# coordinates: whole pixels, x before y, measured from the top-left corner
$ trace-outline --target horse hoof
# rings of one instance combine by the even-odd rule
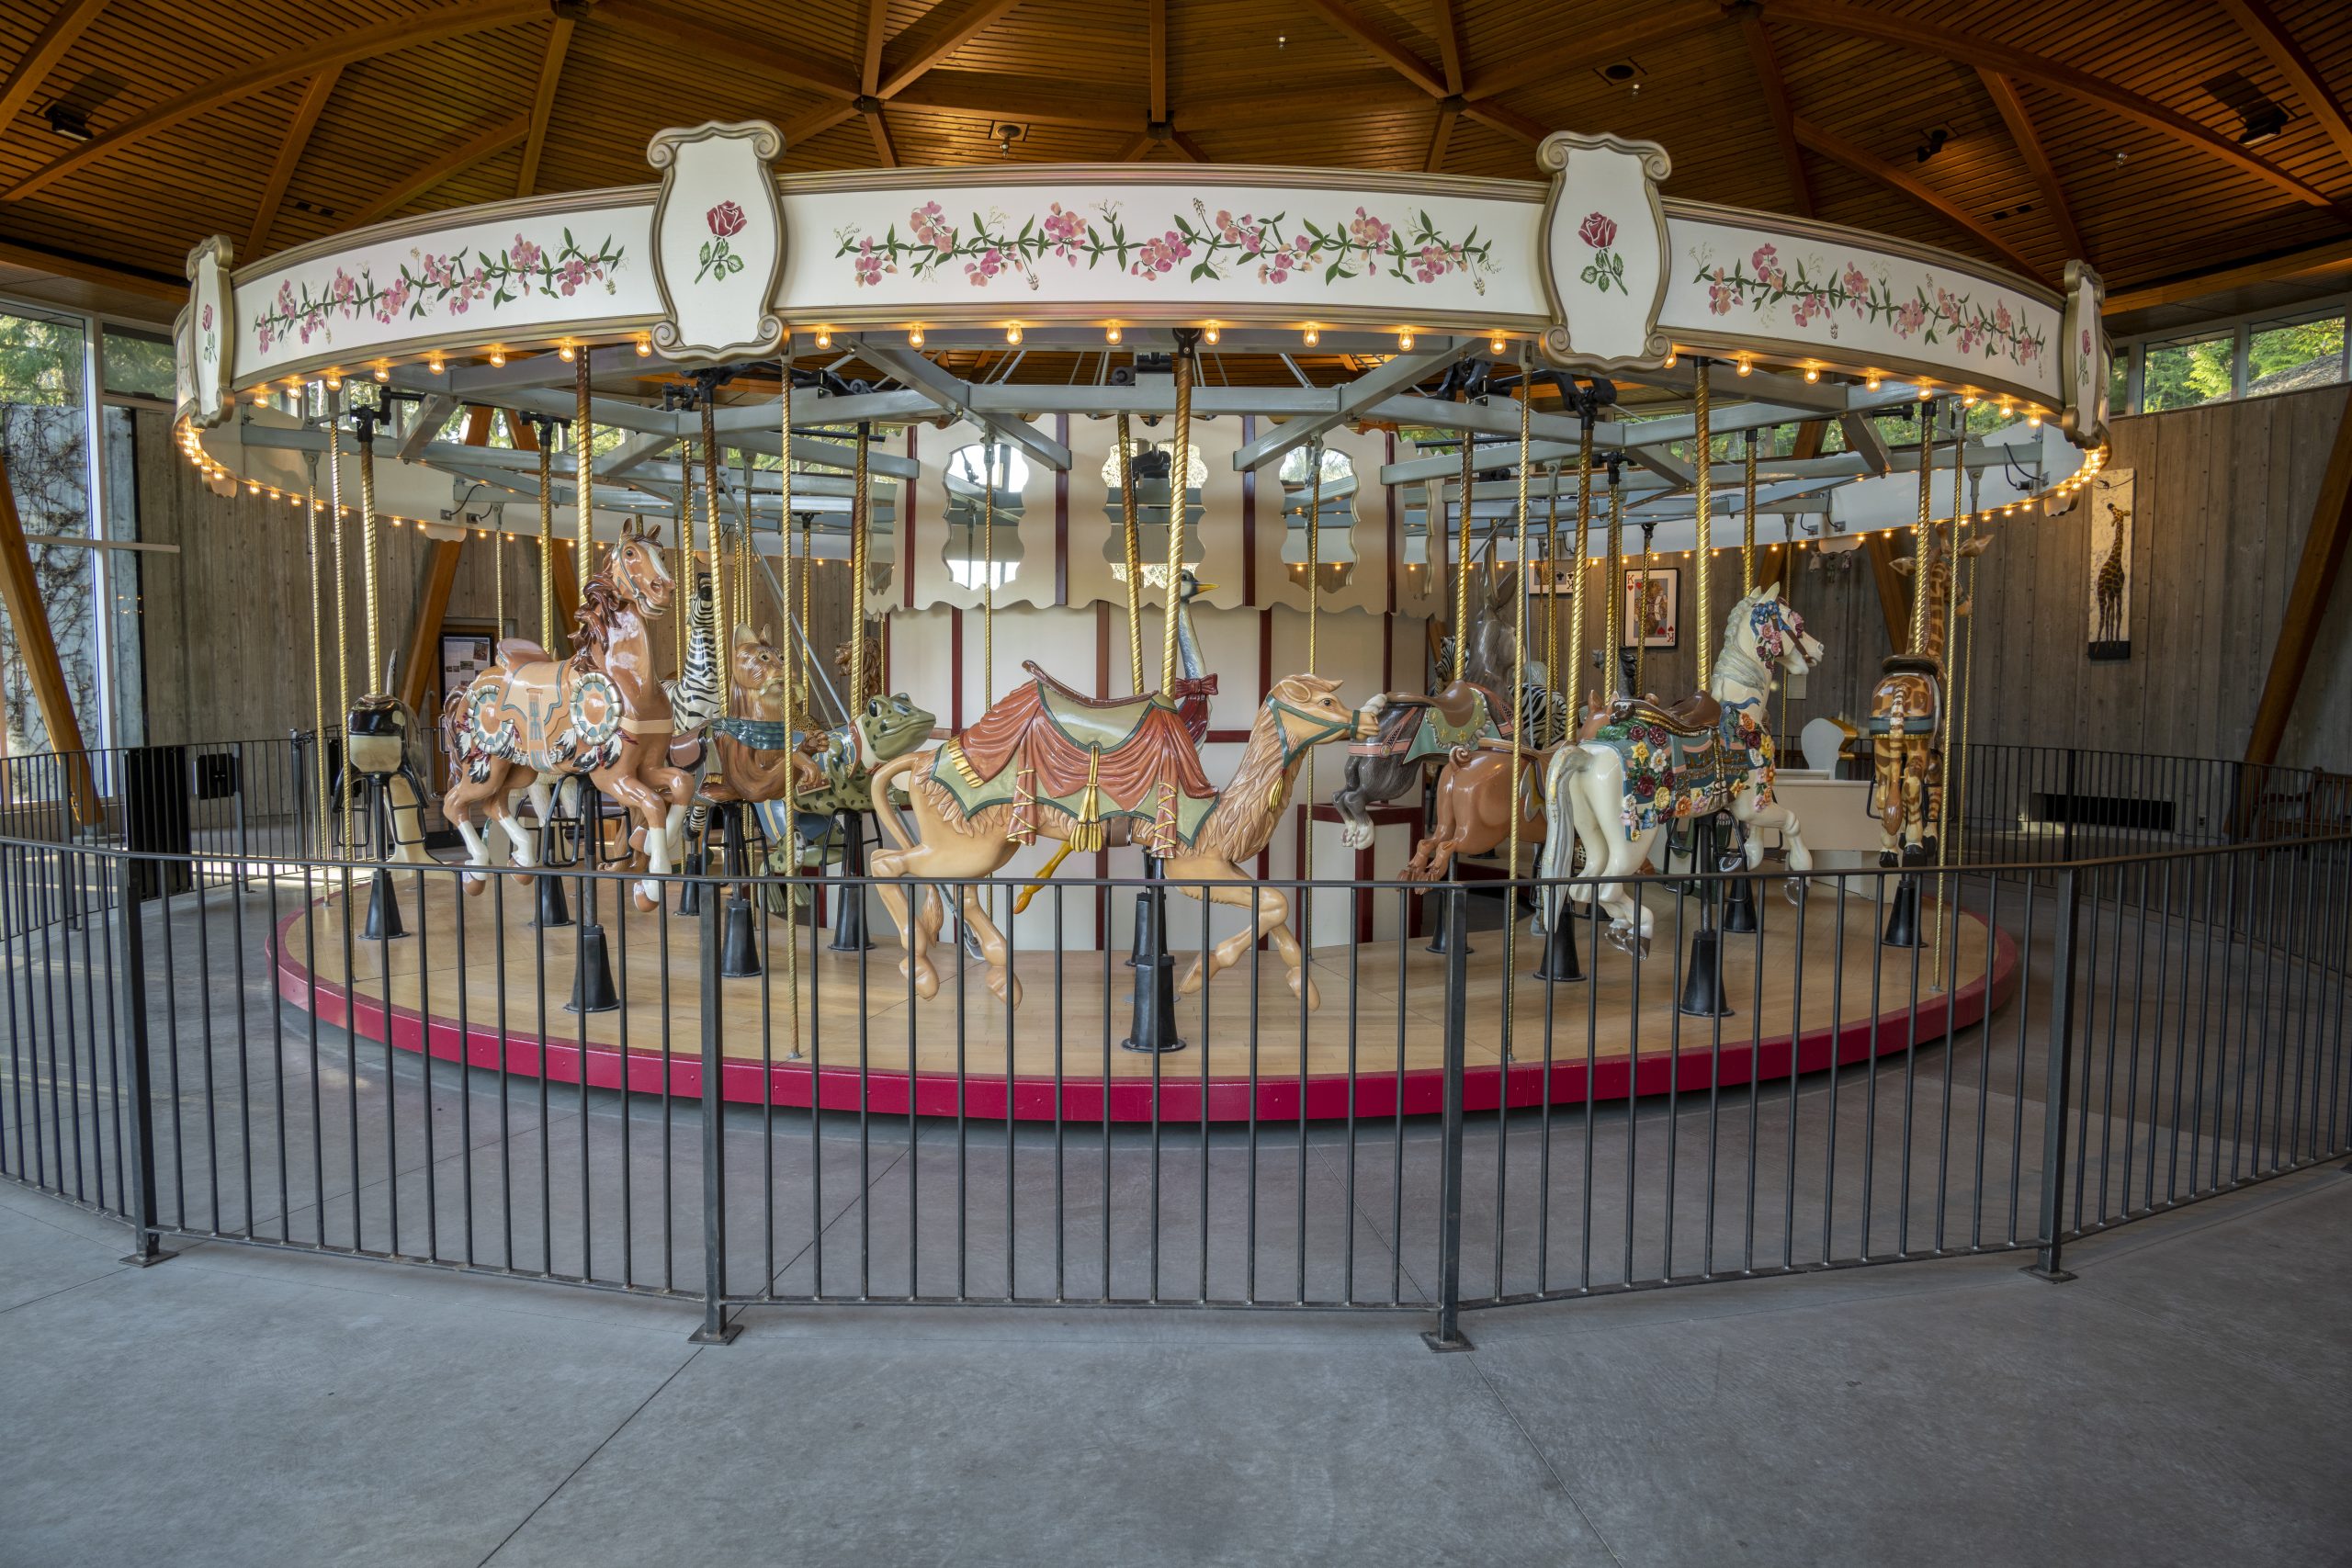
[[[1808,895],[1808,882],[1806,878],[1790,875],[1784,882],[1784,895],[1790,905],[1801,908],[1804,905]]]
[[[461,878],[461,886],[466,895],[478,897],[483,891],[487,884],[488,878],[481,873],[468,872]]]
[[[1204,965],[1196,962],[1186,973],[1178,983],[1177,989],[1180,994],[1190,995],[1197,993],[1204,983],[1205,972]]]
[[[1288,985],[1294,996],[1300,998],[1308,1010],[1316,1010],[1319,1006],[1319,991],[1311,977],[1306,975],[1303,969],[1291,970],[1288,976]]]
[[[640,913],[650,913],[662,907],[658,897],[650,895],[640,886],[632,889],[632,902],[636,909]]]
[[[1022,987],[1017,976],[991,971],[987,988],[1011,1010],[1018,1010],[1022,998]]]
[[[1635,950],[1635,944],[1630,927],[1613,923],[1608,929],[1605,935],[1609,943],[1623,952],[1633,953]]]

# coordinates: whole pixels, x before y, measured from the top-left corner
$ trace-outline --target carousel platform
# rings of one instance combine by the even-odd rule
[[[831,953],[800,925],[797,1007],[787,1010],[783,921],[765,921],[765,974],[718,982],[723,1096],[730,1101],[896,1113],[1129,1122],[1363,1117],[1437,1112],[1442,1108],[1446,960],[1413,939],[1314,951],[1320,1007],[1307,1013],[1285,986],[1281,961],[1266,950],[1177,1004],[1184,1050],[1154,1056],[1125,1051],[1133,977],[1120,952],[1019,953],[1024,998],[1012,1011],[985,987],[985,968],[944,941],[934,951],[943,986],[929,1001],[913,997],[887,925],[866,954]],[[2009,937],[1961,912],[1952,989],[1936,989],[1917,952],[1879,945],[1875,898],[1847,893],[1843,928],[1823,881],[1803,919],[1775,894],[1764,899],[1761,934],[1723,936],[1724,988],[1734,1015],[1717,1020],[1678,1013],[1678,932],[1695,927],[1697,904],[1650,889],[1658,938],[1645,960],[1586,942],[1584,981],[1549,984],[1532,979],[1542,942],[1521,922],[1510,996],[1510,1062],[1504,1062],[1506,941],[1499,928],[1471,932],[1464,1101],[1466,1109],[1579,1103],[1771,1079],[1907,1050],[1977,1023],[2010,998],[2018,959]],[[341,904],[325,899],[285,918],[271,941],[283,1000],[371,1042],[525,1077],[683,1097],[702,1093],[700,921],[668,912],[604,914],[620,1008],[583,1016],[568,1011],[578,928],[536,929],[527,893],[460,900],[453,878],[431,877],[423,898],[404,888],[406,939],[365,941]]]

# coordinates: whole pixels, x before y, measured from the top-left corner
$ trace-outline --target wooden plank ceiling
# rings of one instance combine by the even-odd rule
[[[2242,283],[2248,264],[2302,273],[2352,240],[2352,6],[2336,0],[2086,0],[2069,7],[2000,0],[1623,0],[1589,17],[1555,0],[385,0],[361,13],[296,0],[186,7],[167,0],[30,0],[0,14],[0,230],[20,265],[46,254],[168,297],[188,247],[216,231],[284,248],[379,217],[565,189],[644,183],[650,134],[682,119],[767,118],[786,129],[788,169],[1136,158],[1323,165],[1533,178],[1532,140],[1555,127],[1657,140],[1673,154],[1672,195],[1819,216],[1999,260],[2018,257],[2053,283],[2079,243],[2114,291],[2187,287],[2208,272]],[[2275,135],[2246,145],[2249,109],[2268,101],[2287,116]]]

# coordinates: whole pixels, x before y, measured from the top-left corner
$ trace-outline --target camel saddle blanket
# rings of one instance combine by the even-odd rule
[[[1664,821],[1703,815],[1724,807],[1737,790],[1754,779],[1760,801],[1769,801],[1774,761],[1773,740],[1745,704],[1720,707],[1714,727],[1694,734],[1660,721],[1658,709],[1646,703],[1620,702],[1594,740],[1619,752],[1624,777],[1623,823],[1629,837],[1654,829]]]
[[[1031,677],[1004,695],[974,725],[941,747],[930,778],[951,795],[967,817],[995,805],[1012,807],[1008,837],[1023,843],[1035,841],[1044,812],[1056,810],[1069,820],[1060,836],[1079,850],[1102,847],[1102,823],[1113,817],[1136,819],[1132,840],[1164,854],[1193,841],[1216,800],[1176,705],[1159,694],[1107,701],[1086,698],[1026,663]]]
[[[1462,680],[1427,696],[1393,697],[1373,739],[1350,744],[1350,754],[1398,760],[1405,764],[1449,755],[1455,748],[1475,746],[1483,738],[1509,739],[1514,727],[1495,698],[1481,686]]]

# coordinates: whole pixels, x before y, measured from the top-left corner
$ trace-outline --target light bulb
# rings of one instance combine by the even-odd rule
[[[1508,340],[1500,334],[1490,337],[1489,344],[1490,350],[1495,355],[1499,356],[1506,353],[1508,348]]]
[[[829,327],[820,327],[815,334],[815,345],[821,350],[831,349],[831,334]]]
[[[1122,328],[1114,323],[1106,327],[1104,335],[1106,343],[1113,344],[1120,344],[1123,339]]]
[[[1399,352],[1410,352],[1415,346],[1415,334],[1409,330],[1399,331],[1397,338]]]
[[[260,488],[257,483],[249,480],[246,487],[249,495],[259,495]]]
[[[499,348],[493,348],[489,355],[488,363],[494,367],[503,367],[507,362],[503,350]]]
[[[269,400],[268,389],[265,387],[255,389],[253,395],[253,401],[257,406],[266,406]]]
[[[2042,413],[2037,409],[2030,412],[2028,421],[2030,427],[2038,428],[2043,423]]]
[[[1752,363],[1744,357],[1736,361],[1736,373],[1741,377],[1749,376],[1752,372]]]
[[[1679,355],[1670,349],[1662,363],[1662,367],[1668,369],[1674,368],[1677,365],[1679,360]]]
[[[436,376],[444,374],[446,370],[445,363],[437,355],[429,358],[427,362],[427,368],[430,373]]]
[[[921,326],[910,327],[909,333],[909,340],[910,346],[921,348],[924,343],[924,336]]]
[[[372,375],[374,379],[380,383],[388,381],[389,378],[389,362],[379,361],[372,370]]]
[[[323,378],[325,387],[330,390],[340,390],[342,384],[342,378],[339,371],[331,369]]]
[[[1215,346],[1220,342],[1221,334],[1220,330],[1217,326],[1211,324],[1205,328],[1204,333],[1204,340],[1208,344]]]
[[[1319,329],[1310,325],[1304,330],[1303,336],[1303,341],[1306,346],[1310,347],[1317,346],[1319,343]]]
[[[636,352],[639,357],[646,357],[650,356],[651,351],[650,339],[641,335],[636,341]]]
[[[560,345],[559,355],[561,361],[565,363],[573,363],[576,358],[575,349],[570,342],[566,342]]]
[[[1005,340],[1008,344],[1019,344],[1023,338],[1023,330],[1019,324],[1008,324],[1005,330]]]
[[[1817,368],[1808,367],[1804,372],[1804,379],[1809,383],[1818,383],[1820,372]]]

